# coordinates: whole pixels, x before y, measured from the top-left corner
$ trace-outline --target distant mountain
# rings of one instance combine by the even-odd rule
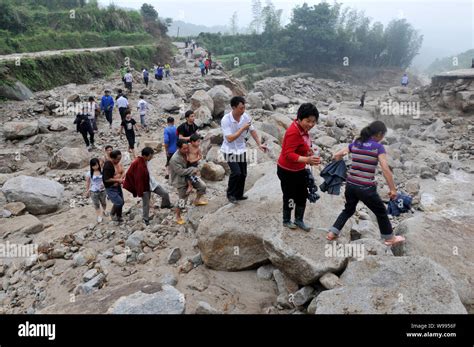
[[[198,33],[204,32],[213,33],[217,33],[219,32],[224,33],[229,30],[226,26],[214,26],[210,27],[203,25],[198,25],[190,23],[185,22],[180,20],[173,20],[172,25],[169,27],[168,34],[171,37],[176,37],[178,32],[178,26],[179,28],[179,37],[190,36],[196,36],[200,34]]]

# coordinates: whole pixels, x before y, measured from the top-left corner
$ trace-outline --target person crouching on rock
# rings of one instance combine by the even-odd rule
[[[311,148],[311,141],[309,136],[309,132],[316,124],[319,118],[319,113],[316,107],[310,103],[304,103],[298,108],[297,117],[287,129],[283,140],[281,153],[277,165],[277,174],[281,182],[281,187],[283,194],[283,226],[292,229],[300,228],[305,231],[310,231],[311,228],[303,222],[308,192],[305,165],[320,165],[320,156],[315,156]],[[291,216],[293,207],[295,210],[295,221],[291,222]]]
[[[397,244],[406,240],[401,236],[394,236],[391,223],[388,217],[386,208],[377,191],[375,176],[376,170],[379,162],[390,191],[389,194],[390,199],[396,199],[397,192],[392,173],[389,167],[384,146],[380,143],[388,130],[382,121],[374,121],[366,127],[362,129],[360,135],[352,144],[336,153],[333,158],[335,160],[341,160],[346,154],[351,153],[352,161],[351,167],[347,172],[345,196],[346,201],[344,209],[328,232],[327,239],[332,241],[336,239],[347,221],[355,213],[358,202],[361,201],[374,213],[377,219],[382,239],[385,239],[385,245],[390,246]]]
[[[170,181],[172,186],[178,189],[179,201],[176,210],[176,222],[181,225],[185,223],[181,215],[181,211],[185,208],[188,195],[187,186],[188,188],[187,177],[199,174],[199,169],[195,167],[187,167],[187,156],[189,152],[189,145],[186,140],[178,139],[177,144],[178,150],[173,155],[169,163]],[[193,187],[197,190],[196,199],[193,203],[197,206],[204,205],[208,203],[204,196],[206,192],[206,184],[201,180],[192,181]]]

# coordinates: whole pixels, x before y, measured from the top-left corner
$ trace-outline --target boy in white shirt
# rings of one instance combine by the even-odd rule
[[[144,131],[148,132],[148,127],[146,123],[145,116],[146,118],[146,111],[149,109],[148,104],[144,99],[144,96],[142,95],[139,96],[140,100],[138,101],[137,108],[138,112],[139,111],[140,116],[140,120],[142,127],[146,130]]]

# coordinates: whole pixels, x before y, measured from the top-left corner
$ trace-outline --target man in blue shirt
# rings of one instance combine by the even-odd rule
[[[143,76],[144,82],[146,86],[147,87],[148,87],[149,79],[149,73],[147,69],[145,68],[144,67],[142,74],[143,72]]]
[[[165,151],[167,158],[166,166],[167,172],[166,179],[169,179],[169,172],[168,168],[170,159],[177,150],[177,141],[178,137],[177,134],[177,130],[174,124],[174,117],[167,117],[167,126],[164,130],[164,143]]]
[[[112,128],[112,114],[114,106],[114,102],[113,97],[109,94],[111,94],[111,90],[105,90],[104,93],[105,95],[102,97],[100,105],[101,110],[104,114],[106,118],[109,123],[110,128]]]

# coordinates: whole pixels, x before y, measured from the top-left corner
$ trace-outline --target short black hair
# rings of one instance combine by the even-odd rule
[[[90,96],[88,100],[90,101],[94,101],[94,97],[92,96]]]
[[[142,99],[145,97],[142,95],[140,95],[139,98]]]
[[[183,148],[181,147],[185,144],[188,144],[188,141],[183,139],[178,139],[177,142],[177,147],[179,148]]]
[[[106,150],[110,148],[111,149],[113,149],[113,146],[111,145],[107,145],[103,148]]]
[[[231,107],[236,107],[241,103],[245,105],[246,101],[245,101],[244,97],[240,96],[235,96],[231,98],[230,103]]]
[[[121,94],[123,92],[122,89],[118,89],[118,93]]]
[[[315,116],[316,120],[316,122],[319,118],[319,112],[314,104],[310,103],[303,103],[299,108],[297,114],[297,118],[298,120],[302,120],[311,116]]]
[[[175,122],[173,121],[175,121],[173,117],[171,117],[171,116],[167,118],[167,123],[170,124]]]
[[[187,112],[186,110],[185,117],[186,118],[187,118],[191,115],[195,113],[193,112],[195,111],[189,110]]]
[[[150,147],[144,147],[141,152],[141,155],[144,156],[148,157],[149,156],[153,154],[154,154],[154,150]]]
[[[121,156],[121,151],[119,150],[113,150],[110,154],[110,158],[115,159],[117,159],[118,156]]]
[[[201,139],[201,136],[197,133],[195,133],[191,135],[190,138],[190,142],[193,142]]]

